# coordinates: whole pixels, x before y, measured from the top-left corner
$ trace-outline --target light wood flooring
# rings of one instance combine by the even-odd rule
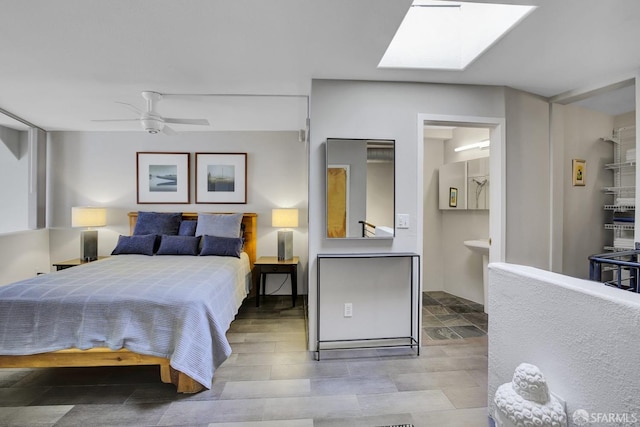
[[[441,292],[429,292],[423,296],[423,346],[420,357],[408,349],[367,350],[332,352],[318,361],[307,351],[304,301],[301,297],[296,308],[292,308],[289,296],[271,296],[257,309],[253,299],[246,300],[228,333],[234,354],[216,371],[213,389],[193,395],[177,395],[173,386],[161,383],[156,367],[106,368],[10,369],[0,370],[0,426],[147,426],[274,427],[349,427],[411,424],[417,427],[462,427],[487,426],[487,357],[486,316],[479,305]]]

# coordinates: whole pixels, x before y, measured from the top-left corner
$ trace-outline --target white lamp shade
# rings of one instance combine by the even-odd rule
[[[106,225],[106,209],[101,207],[72,207],[72,227],[100,227]]]
[[[289,209],[272,209],[272,227],[277,228],[293,228],[298,227],[298,209],[293,208]]]

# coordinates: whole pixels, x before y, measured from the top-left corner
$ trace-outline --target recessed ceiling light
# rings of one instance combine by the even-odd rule
[[[412,68],[461,70],[465,68],[480,55],[535,9],[535,6],[504,4],[459,2],[436,0],[414,0],[378,66],[380,68]]]

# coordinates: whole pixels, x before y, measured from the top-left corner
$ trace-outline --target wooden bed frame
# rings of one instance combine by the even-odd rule
[[[161,380],[166,383],[172,383],[177,386],[177,391],[181,393],[195,393],[204,389],[205,387],[185,374],[174,369],[169,364],[169,359],[135,353],[125,349],[114,351],[103,347],[86,350],[70,349],[38,354],[20,356],[12,356],[0,355],[0,368],[24,368],[69,367],[125,366],[144,365],[159,365]],[[245,245],[244,249],[249,257],[252,270],[256,257],[257,219],[257,213],[245,213],[243,217]],[[129,212],[130,235],[132,234],[137,220],[137,212]],[[197,219],[198,213],[183,213],[183,220]]]

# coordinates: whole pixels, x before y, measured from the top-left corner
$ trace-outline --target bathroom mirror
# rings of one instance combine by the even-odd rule
[[[487,157],[445,164],[440,167],[439,172],[439,210],[488,210],[490,197],[489,192],[490,183],[489,170],[490,165],[488,157]]]
[[[351,139],[329,138],[326,144],[326,210],[326,237],[331,238],[363,239],[378,238],[390,239],[394,237],[395,195],[395,140],[363,139]]]
[[[489,210],[489,158],[487,157],[468,160],[467,163],[467,209],[472,210]]]

